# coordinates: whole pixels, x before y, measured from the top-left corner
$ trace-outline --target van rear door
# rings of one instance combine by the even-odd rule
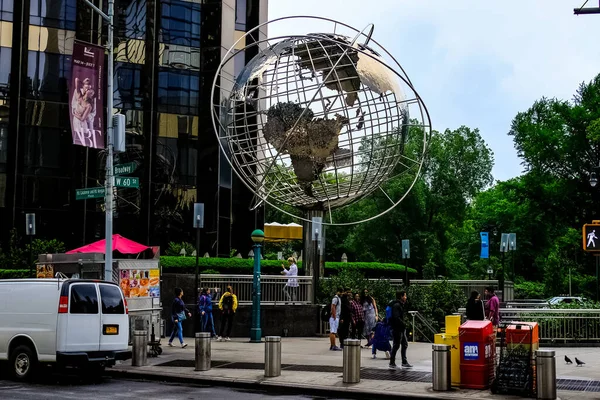
[[[126,350],[128,348],[129,332],[129,322],[122,292],[120,288],[116,285],[99,283],[99,288],[101,303],[101,324],[100,347],[100,351]]]
[[[66,335],[63,345],[67,352],[95,351],[99,351],[99,339],[101,332],[101,322],[98,297],[97,285],[91,281],[87,283],[72,283],[69,287],[69,307],[67,316]]]

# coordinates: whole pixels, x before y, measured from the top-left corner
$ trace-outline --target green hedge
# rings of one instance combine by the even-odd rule
[[[31,276],[29,270],[25,269],[0,269],[0,279],[15,279],[30,278]]]
[[[337,262],[325,262],[325,275],[335,274],[341,270],[350,269],[355,269],[360,271],[369,277],[377,278],[382,276],[391,277],[403,277],[405,266],[397,264],[388,263],[360,262],[347,263]],[[206,270],[210,270],[217,271],[224,274],[251,274],[253,266],[253,259],[229,258],[199,258],[199,268],[201,273]],[[195,270],[196,257],[168,256],[161,256],[161,264],[163,268],[163,273],[193,273]],[[261,272],[265,274],[280,274],[282,260],[261,260]],[[304,268],[300,260],[298,267],[300,271]],[[409,268],[409,273],[416,274],[416,270]]]

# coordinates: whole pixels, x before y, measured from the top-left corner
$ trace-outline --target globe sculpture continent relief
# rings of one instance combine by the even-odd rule
[[[399,203],[406,195],[419,176],[432,126],[426,108],[401,67],[389,53],[371,38],[372,31],[365,33],[340,23],[313,17],[318,20],[331,23],[331,32],[283,36],[273,39],[256,40],[239,51],[239,46],[232,47],[219,68],[213,89],[213,123],[223,152],[240,178],[256,195],[257,203],[266,202],[278,208],[285,204],[301,211],[313,210],[330,211],[356,201],[380,188],[389,199],[389,206],[381,215]],[[409,184],[402,193],[387,193],[383,185],[391,176],[407,175]],[[236,56],[247,53],[251,49],[256,54],[237,74],[233,73]],[[302,212],[295,217],[306,220]]]

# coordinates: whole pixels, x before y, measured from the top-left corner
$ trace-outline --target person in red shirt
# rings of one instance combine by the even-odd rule
[[[485,289],[485,294],[488,299],[487,303],[485,307],[486,311],[486,316],[491,322],[495,329],[499,324],[500,317],[499,312],[499,300],[494,291],[494,287],[489,287]]]

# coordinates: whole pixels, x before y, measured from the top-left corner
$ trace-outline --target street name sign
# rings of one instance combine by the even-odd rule
[[[116,187],[129,188],[139,188],[139,178],[135,177],[126,177],[116,176],[114,179],[114,184]]]
[[[126,175],[132,173],[136,170],[137,166],[137,163],[133,162],[129,163],[127,163],[114,166],[113,171],[114,175]]]
[[[83,200],[97,198],[101,198],[105,196],[105,188],[103,187],[96,187],[92,188],[88,188],[76,189],[76,200]]]

